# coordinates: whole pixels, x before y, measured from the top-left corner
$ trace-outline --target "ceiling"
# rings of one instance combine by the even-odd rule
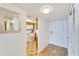
[[[42,19],[51,20],[62,19],[66,19],[68,16],[68,12],[70,8],[71,4],[69,3],[15,3],[13,4],[25,10],[27,12],[28,16],[29,14],[33,16],[38,16],[44,18]],[[40,9],[44,6],[46,5],[48,5],[52,6],[53,9],[52,12],[48,14],[44,14],[40,12]]]

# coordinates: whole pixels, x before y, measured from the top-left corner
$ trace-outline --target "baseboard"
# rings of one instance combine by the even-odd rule
[[[45,44],[42,48],[38,50],[38,54],[39,53],[46,47],[47,47],[48,44]]]
[[[48,44],[52,44],[58,46],[68,49],[68,47],[62,46],[61,45],[49,42]]]

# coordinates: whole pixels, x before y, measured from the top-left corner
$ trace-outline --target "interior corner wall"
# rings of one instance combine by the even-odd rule
[[[0,56],[25,56],[26,54],[26,45],[27,35],[25,31],[25,25],[24,21],[26,14],[24,13],[27,13],[23,10],[13,5],[4,3],[5,4],[1,3],[3,4],[0,4],[0,7],[5,8],[12,11],[19,13],[20,19],[19,18],[20,24],[20,32],[16,33],[0,33]]]
[[[48,21],[41,18],[39,18],[38,21],[38,52],[41,52],[48,44],[48,36],[49,38],[48,33]]]
[[[72,55],[79,56],[79,3],[75,3],[74,5],[75,9],[75,22],[74,20],[75,24],[75,29],[74,33],[75,31],[74,35],[75,33],[75,39],[74,37],[75,41],[74,44],[73,42],[75,49],[74,47],[75,53]]]
[[[57,20],[51,21],[49,23],[49,44],[53,44],[58,46],[67,48],[68,47],[67,43],[68,45],[67,34],[67,19],[63,20],[64,19],[59,20],[61,19]],[[51,33],[52,30],[52,35]]]

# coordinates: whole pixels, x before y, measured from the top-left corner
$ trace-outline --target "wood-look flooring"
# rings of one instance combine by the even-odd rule
[[[38,54],[38,56],[67,56],[68,54],[68,52],[66,48],[61,47],[51,44],[49,44],[45,49]]]
[[[52,44],[48,44],[48,46],[47,47],[43,49],[44,50],[39,53],[30,55],[31,56],[67,56],[68,54],[68,52],[66,48],[60,47]]]

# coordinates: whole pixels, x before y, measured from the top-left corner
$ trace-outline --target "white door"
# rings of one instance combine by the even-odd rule
[[[54,30],[53,29],[54,27],[52,23],[50,23],[49,26],[49,42],[51,45],[54,38],[54,32],[53,34]]]
[[[53,21],[49,22],[49,44],[52,44],[63,47],[66,47],[65,44],[66,43],[64,37],[64,20],[55,20],[57,21]]]

